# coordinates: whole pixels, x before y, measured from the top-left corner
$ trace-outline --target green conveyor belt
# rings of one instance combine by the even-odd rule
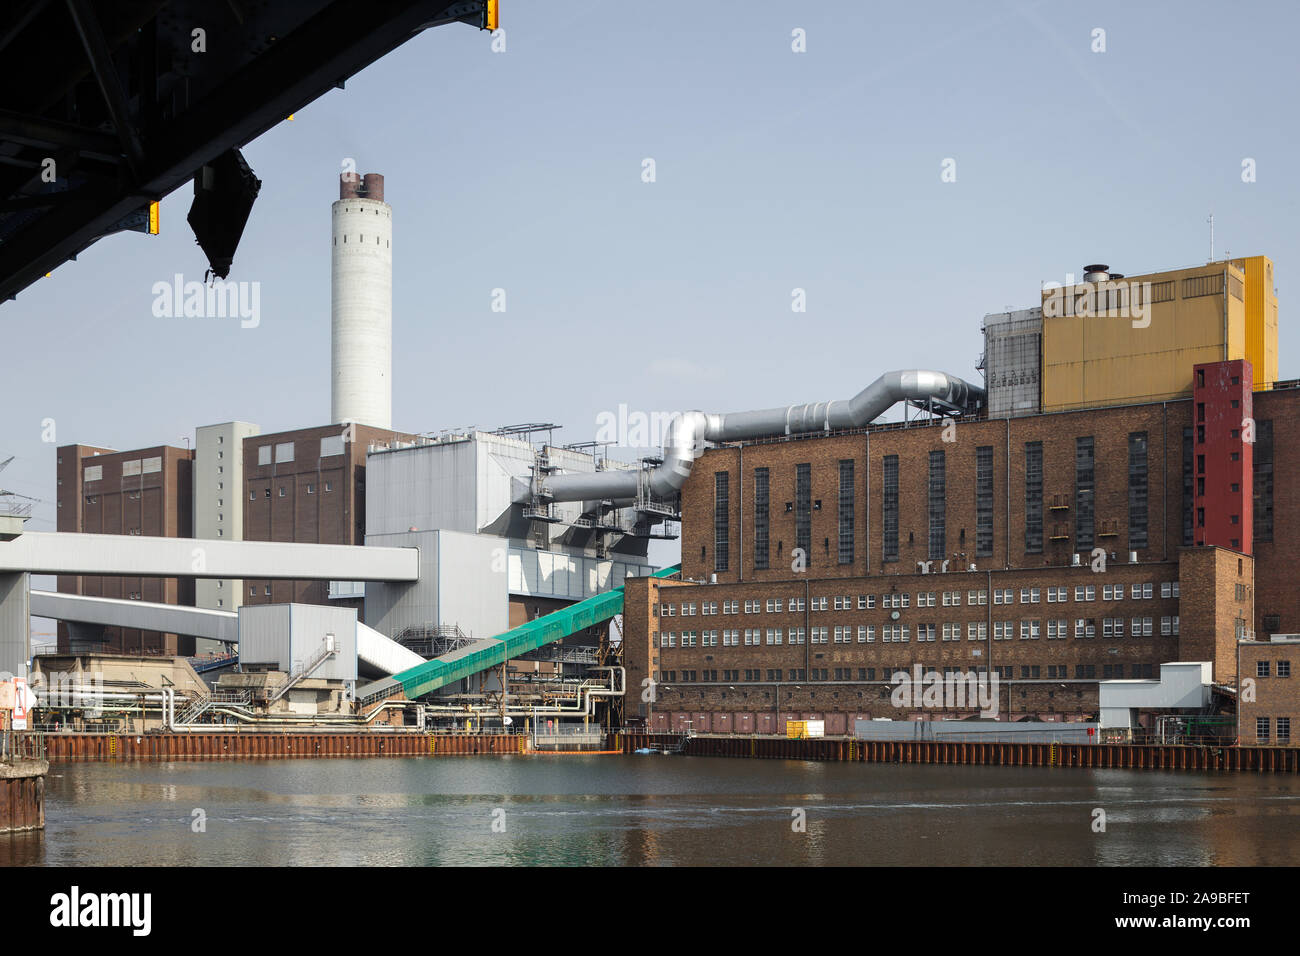
[[[466,653],[456,652],[433,659],[393,675],[392,680],[400,683],[407,699],[412,700],[420,696],[595,625],[610,620],[623,611],[624,589],[620,588],[594,596],[526,623],[494,637],[491,645]],[[661,579],[680,572],[680,564],[658,571],[653,576]]]

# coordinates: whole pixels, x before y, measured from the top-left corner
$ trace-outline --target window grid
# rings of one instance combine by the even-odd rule
[[[943,560],[946,556],[946,456],[943,450],[929,452],[928,505],[929,532],[928,557],[932,560]]]
[[[769,568],[769,517],[770,513],[769,490],[769,468],[756,468],[754,473],[755,485],[754,536],[754,566],[757,571]]]
[[[882,504],[883,562],[896,562],[899,558],[899,460],[897,455],[887,455],[883,460]]]

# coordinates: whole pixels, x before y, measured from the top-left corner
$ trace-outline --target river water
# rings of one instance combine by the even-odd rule
[[[665,756],[575,756],[565,755],[54,764],[47,782],[46,831],[0,837],[0,865],[635,865],[1207,865],[1270,866],[1300,863],[1300,779],[1290,776],[785,761]]]

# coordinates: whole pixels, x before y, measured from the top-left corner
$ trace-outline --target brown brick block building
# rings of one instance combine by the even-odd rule
[[[364,425],[332,425],[247,437],[243,443],[244,540],[356,545],[365,544],[365,475],[367,450],[370,444],[410,439],[414,436]],[[329,581],[245,580],[243,604],[264,604],[292,602],[321,604],[338,603],[363,611],[360,599],[329,600]]]
[[[1239,742],[1243,745],[1293,745],[1292,728],[1300,717],[1300,686],[1297,682],[1300,665],[1300,639],[1295,635],[1276,636],[1272,641],[1242,641],[1239,646],[1242,695],[1238,709]]]
[[[1254,459],[1222,491],[1254,506],[1244,515],[1218,500],[1223,534],[1206,533],[1204,479],[1216,469],[1215,454],[1237,463],[1228,425],[1237,405],[1218,415],[1227,441],[1217,448],[1196,428],[1199,409],[1194,399],[1114,406],[1003,419],[939,420],[732,444],[702,452],[681,492],[683,581],[631,581],[627,588],[625,630],[629,717],[644,717],[652,726],[780,733],[787,719],[826,719],[828,733],[851,732],[854,718],[913,719],[921,714],[893,706],[888,681],[897,669],[999,675],[999,718],[1081,719],[1097,715],[1098,680],[1158,677],[1163,661],[1211,660],[1216,684],[1236,686],[1239,637],[1300,629],[1300,609],[1280,542],[1300,542],[1300,485],[1296,479],[1300,441],[1300,387],[1277,387],[1254,394]],[[1249,520],[1256,554],[1229,547],[1227,537]],[[926,716],[971,716],[975,707]]]
[[[57,453],[57,531],[62,532],[180,537],[192,537],[192,450],[163,446],[124,452],[84,445],[61,446]],[[188,605],[195,603],[193,578],[155,578],[59,575],[56,586],[60,592],[148,602]],[[78,634],[104,653],[193,654],[193,637],[113,627],[93,628],[58,623],[58,653],[69,653]]]

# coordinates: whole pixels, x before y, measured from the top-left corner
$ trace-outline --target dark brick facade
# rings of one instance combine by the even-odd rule
[[[1279,547],[1300,537],[1300,450],[1300,389],[1276,389],[1252,395],[1255,420],[1267,420],[1271,436],[1270,534],[1255,543],[1257,556],[1223,547],[1187,545],[1195,536],[1197,425],[1191,400],[949,424],[937,422],[735,445],[705,451],[682,491],[683,582],[638,582],[628,587],[625,629],[629,716],[670,724],[689,719],[698,728],[747,721],[779,733],[787,712],[851,729],[854,716],[906,718],[889,700],[887,679],[897,669],[998,670],[1002,715],[1076,720],[1096,713],[1098,679],[1158,676],[1163,661],[1211,660],[1216,682],[1236,683],[1238,638],[1241,634],[1300,631],[1300,600]],[[1027,542],[1026,444],[1041,452],[1041,548]],[[756,469],[767,469],[769,567],[755,567]],[[884,482],[887,457],[897,467],[897,559],[887,561]],[[852,460],[852,548],[842,547],[841,483]],[[718,472],[728,473],[727,526],[720,528],[715,499]],[[806,568],[797,568],[792,555],[804,514],[808,517]],[[804,513],[795,487],[801,464],[811,472],[810,507]],[[1259,503],[1250,468],[1243,468],[1233,495]],[[884,608],[885,595],[908,594],[908,607]],[[888,626],[908,628],[906,641],[881,639]],[[1064,620],[1069,635],[1048,637],[1048,622]],[[942,455],[942,485],[931,484],[936,451]],[[1067,601],[1047,603],[1048,589],[1066,588]],[[829,627],[827,643],[812,643],[812,627]],[[656,679],[653,702],[638,698],[649,678]],[[994,604],[994,591],[1013,591],[1012,605]],[[744,633],[761,627],[762,644],[744,644]],[[934,640],[917,641],[919,625],[933,625]],[[1076,601],[1075,588],[1093,586],[1093,600]],[[934,592],[936,606],[917,607],[917,595]],[[769,645],[766,631],[780,627],[784,643]],[[789,630],[803,627],[803,643],[789,645]],[[960,628],[960,640],[943,641],[945,626]],[[835,643],[835,628],[851,628],[852,639]],[[1209,429],[1241,427],[1220,415]],[[956,591],[961,604],[944,607],[942,594]],[[970,591],[987,591],[987,603],[969,603]],[[968,639],[971,624],[985,624],[985,636]],[[680,617],[682,601],[696,605],[696,615]],[[723,632],[739,632],[739,645],[724,644]],[[825,597],[829,610],[812,610],[812,599]],[[1014,629],[1009,639],[994,633],[998,623]],[[694,646],[681,646],[682,631],[694,632]],[[700,634],[717,631],[716,643],[700,644]],[[760,601],[759,613],[745,613],[745,601]],[[775,598],[784,602],[780,614],[765,609]],[[718,613],[702,616],[698,608],[717,603]],[[725,563],[715,549],[719,540],[728,544]],[[675,647],[661,646],[668,631],[676,634]],[[678,608],[672,619],[660,613],[666,603]],[[789,599],[804,600],[799,612],[789,611]],[[1185,430],[1192,467],[1185,473]],[[1134,617],[1145,633],[1133,636]],[[737,613],[721,613],[734,600]]]
[[[180,537],[192,537],[192,450],[164,446],[121,452],[88,446],[71,445],[57,449],[57,531],[62,532]],[[59,575],[57,588],[60,592],[147,602],[194,605],[194,579]],[[193,637],[105,626],[103,653],[193,654]],[[58,623],[58,653],[70,652],[68,624]]]
[[[410,439],[414,436],[369,426],[330,425],[279,433],[250,436],[244,440],[244,540],[355,545],[365,544],[365,469],[368,444]],[[327,581],[249,580],[244,581],[246,605],[295,602],[320,604],[337,603],[363,611],[361,600],[329,601]],[[339,439],[347,427],[349,440],[340,444],[340,454],[321,455],[322,439]],[[276,448],[291,443],[293,447],[292,461],[277,461]],[[269,448],[269,462],[262,464],[259,456],[267,457]]]
[[[1239,742],[1243,745],[1295,745],[1300,727],[1295,721],[1300,720],[1300,642],[1289,641],[1246,641],[1240,643],[1241,694],[1238,707],[1239,719]]]

